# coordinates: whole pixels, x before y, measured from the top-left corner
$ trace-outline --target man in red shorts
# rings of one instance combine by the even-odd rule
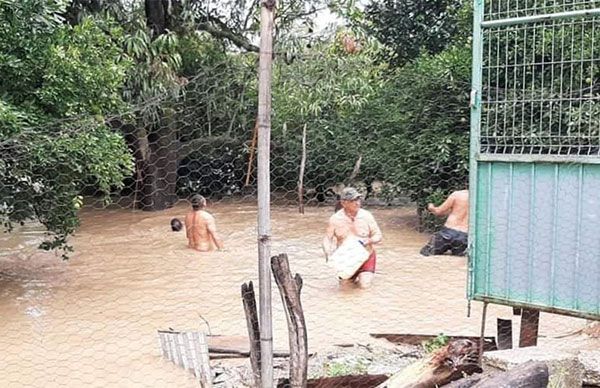
[[[327,257],[338,247],[342,244],[345,239],[350,236],[356,236],[371,254],[368,259],[350,280],[341,280],[342,283],[356,282],[362,288],[366,288],[370,286],[373,278],[376,266],[376,253],[374,245],[382,241],[382,234],[372,214],[368,211],[361,208],[361,195],[355,188],[349,187],[343,190],[340,197],[340,201],[342,208],[330,217],[325,237],[323,241],[323,247]]]

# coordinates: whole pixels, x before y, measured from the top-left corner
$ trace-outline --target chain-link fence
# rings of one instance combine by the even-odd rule
[[[0,215],[8,232],[1,237],[0,276],[0,381],[3,386],[196,386],[207,372],[212,386],[253,386],[251,363],[252,318],[247,318],[240,287],[250,280],[257,284],[256,178],[257,126],[257,55],[220,51],[210,53],[190,64],[176,92],[112,114],[38,122],[14,117],[4,125],[0,145]],[[292,273],[300,274],[301,304],[307,336],[308,378],[356,376],[345,380],[328,380],[328,386],[375,386],[409,365],[426,359],[450,341],[467,339],[470,347],[455,350],[463,367],[478,363],[479,347],[489,350],[538,344],[543,353],[559,348],[570,360],[599,349],[598,328],[584,319],[537,311],[527,304],[522,309],[467,301],[465,294],[470,267],[467,255],[470,47],[453,49],[444,57],[427,59],[395,73],[361,55],[360,41],[346,35],[306,55],[286,55],[280,47],[274,55],[271,151],[271,242],[273,255],[287,253]],[[599,50],[596,16],[578,21],[554,21],[505,30],[489,29],[486,41],[485,89],[481,152],[494,154],[598,155],[597,90]],[[276,379],[289,377],[290,336],[302,339],[290,331],[290,308],[273,283],[273,336]],[[347,248],[360,257],[354,269],[334,267],[336,246],[355,234],[365,246]],[[588,289],[582,289],[598,312],[598,268],[590,266]],[[574,202],[566,213],[599,215],[593,189],[585,210]],[[507,246],[527,246],[528,235],[504,234]],[[554,265],[554,284],[574,280],[559,276],[572,269]],[[589,229],[589,247],[598,247],[598,234]],[[502,363],[516,357],[508,353],[486,361]],[[508,11],[495,11],[494,17],[522,16]],[[549,242],[547,255],[565,251]],[[537,278],[538,263],[529,267],[532,282]],[[551,237],[577,229],[563,225]],[[586,260],[599,262],[591,248]]]

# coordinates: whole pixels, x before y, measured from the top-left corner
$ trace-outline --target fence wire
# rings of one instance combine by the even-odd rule
[[[197,74],[182,81],[180,93],[101,118],[78,117],[54,122],[30,123],[26,130],[7,134],[1,141],[0,215],[8,232],[0,238],[0,384],[9,387],[151,386],[172,387],[199,386],[202,360],[208,355],[212,387],[255,386],[249,358],[250,342],[240,287],[251,279],[257,284],[256,219],[256,56],[234,55],[205,64]],[[467,274],[466,244],[454,246],[439,221],[426,210],[428,202],[440,206],[452,191],[466,189],[468,129],[468,80],[447,79],[425,67],[398,81],[398,88],[378,89],[389,74],[381,73],[376,80],[347,55],[330,62],[313,56],[289,58],[276,55],[273,79],[273,124],[271,142],[272,252],[288,254],[292,273],[302,276],[301,296],[308,337],[308,379],[356,375],[353,380],[330,380],[331,386],[374,386],[453,340],[468,338],[478,347],[484,306],[465,300]],[[587,20],[546,22],[528,26],[491,29],[486,32],[485,89],[481,144],[484,153],[600,155],[597,18]],[[539,344],[544,349],[560,349],[573,355],[598,352],[598,326],[579,318],[490,304],[485,310],[484,350]],[[355,187],[383,235],[372,270],[372,284],[366,290],[351,281],[341,282],[326,261],[322,246],[332,216],[345,217],[337,207],[346,187]],[[186,236],[186,229],[193,225],[191,198],[202,194],[224,249],[202,252]],[[287,310],[273,287],[275,378],[288,378],[289,340]],[[565,5],[525,6],[514,11],[491,7],[489,17],[513,17],[529,11],[555,12]],[[396,117],[390,106],[420,106],[421,101],[435,101],[435,108]],[[126,173],[119,186],[94,179],[102,168],[115,168],[110,174]],[[67,262],[54,252],[37,249],[56,247],[69,232]],[[90,151],[100,140],[116,152],[97,156]],[[321,66],[333,66],[340,77],[331,86]],[[404,94],[400,85],[424,85],[420,96]],[[311,92],[329,95],[328,105],[311,100]],[[69,165],[74,143],[83,165]],[[469,349],[464,363],[474,363],[478,350]],[[59,148],[43,147],[48,138],[59,142]],[[306,76],[298,75],[301,68],[314,66]],[[449,133],[442,143],[438,136],[443,129]],[[425,131],[422,122],[437,123]],[[599,296],[598,290],[589,290],[591,298]]]
[[[600,7],[600,3],[595,0],[587,0],[585,1],[575,0],[493,0],[485,2],[485,20],[494,20],[523,17],[528,17],[542,15],[547,15],[573,11],[584,11]]]
[[[529,154],[599,156],[600,151],[600,139],[598,115],[600,92],[598,88],[598,61],[600,57],[600,49],[597,44],[598,20],[593,17],[485,29],[485,60],[483,69],[484,87],[481,141],[481,152],[495,154]]]

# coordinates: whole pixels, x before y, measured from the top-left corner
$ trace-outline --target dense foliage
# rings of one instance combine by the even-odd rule
[[[82,187],[92,187],[99,193],[118,192],[125,182],[137,208],[161,210],[194,191],[217,196],[238,195],[245,180],[257,110],[257,48],[259,8],[256,1],[194,1],[148,2],[61,0],[0,0],[0,216],[9,230],[13,223],[34,219],[42,222],[54,236],[44,247],[61,247],[77,225],[77,208],[82,204]],[[293,193],[297,187],[304,127],[307,135],[306,187],[322,189],[340,183],[383,181],[388,197],[407,196],[422,210],[429,201],[439,202],[452,190],[465,187],[468,172],[471,3],[458,0],[430,1],[371,1],[364,10],[354,7],[354,1],[281,1],[276,23],[273,77],[272,150],[271,157],[273,189]],[[559,115],[548,103],[518,107],[508,104],[488,105],[489,117],[513,115],[512,128],[482,119],[484,128],[498,138],[506,131],[518,134],[527,126],[527,116],[514,114],[514,109],[527,109],[540,118],[540,127],[553,136],[567,128],[571,141],[581,145],[598,134],[598,105],[588,99],[580,104],[565,102]],[[553,34],[526,34],[516,30],[487,37],[488,44],[499,45],[498,55],[525,62],[523,47],[535,47],[531,61],[548,63],[557,61],[556,41],[574,42],[560,49],[575,61],[595,56],[587,29],[555,26]],[[556,76],[557,67],[548,65],[542,73],[501,71],[485,86],[487,95],[507,100],[524,97],[521,79],[535,86],[531,99],[558,100],[566,81]],[[562,64],[565,73],[582,84],[570,98],[575,101],[599,94],[598,70],[585,61],[583,65]],[[316,16],[326,8],[348,23],[343,26],[317,31]],[[533,145],[543,140],[536,131],[524,133]],[[512,95],[503,94],[507,83],[514,84]],[[583,122],[590,123],[588,131],[579,130]]]
[[[302,126],[307,125],[308,154],[305,178],[309,186],[332,185],[338,182],[354,183],[358,181],[369,183],[376,179],[385,181],[388,196],[406,195],[422,209],[430,200],[439,203],[452,190],[465,187],[468,170],[470,64],[470,49],[467,45],[451,47],[436,55],[422,55],[416,60],[400,68],[390,68],[384,65],[375,65],[371,59],[382,49],[375,43],[357,55],[346,55],[337,53],[334,46],[316,61],[307,58],[308,65],[299,61],[278,69],[274,90],[274,138],[288,147],[286,154],[297,155],[292,165],[299,165]],[[295,182],[293,177],[297,170],[290,171],[288,156],[280,166],[275,158],[275,178],[280,186],[287,182],[290,190]],[[361,161],[359,173],[352,182],[348,180],[359,157]]]
[[[120,90],[130,63],[121,54],[119,40],[122,36],[118,27],[106,21],[87,18],[74,27],[65,23],[61,16],[67,3],[59,1],[4,1],[0,2],[0,199],[0,216],[7,230],[11,230],[15,222],[20,223],[30,219],[38,220],[46,226],[52,238],[42,244],[45,249],[60,248],[67,250],[66,238],[77,226],[77,210],[81,204],[81,190],[86,184],[93,183],[100,192],[108,193],[112,187],[121,185],[124,177],[131,172],[131,157],[121,136],[107,127],[102,120],[102,113],[116,112],[124,106]]]
[[[465,10],[465,0],[432,0],[428,1],[410,0],[384,0],[382,1],[373,1],[367,5],[365,13],[365,24],[367,29],[387,47],[384,59],[396,65],[402,65],[418,57],[422,54],[437,54],[453,44],[460,38],[461,33],[467,32],[460,23],[465,20],[461,12]]]

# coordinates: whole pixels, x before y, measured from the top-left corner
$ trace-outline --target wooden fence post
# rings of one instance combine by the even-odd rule
[[[298,273],[293,278],[290,270],[288,258],[286,254],[281,254],[271,258],[271,263],[274,277],[279,289],[285,309],[288,325],[290,353],[290,386],[293,388],[302,388],[307,386],[308,353],[306,325],[301,303],[300,295],[303,282],[301,277]]]
[[[254,380],[256,387],[260,386],[261,378],[261,363],[260,340],[260,333],[255,294],[252,281],[247,284],[245,282],[241,287],[241,291],[247,325],[249,335],[250,349],[250,359],[253,372]]]

